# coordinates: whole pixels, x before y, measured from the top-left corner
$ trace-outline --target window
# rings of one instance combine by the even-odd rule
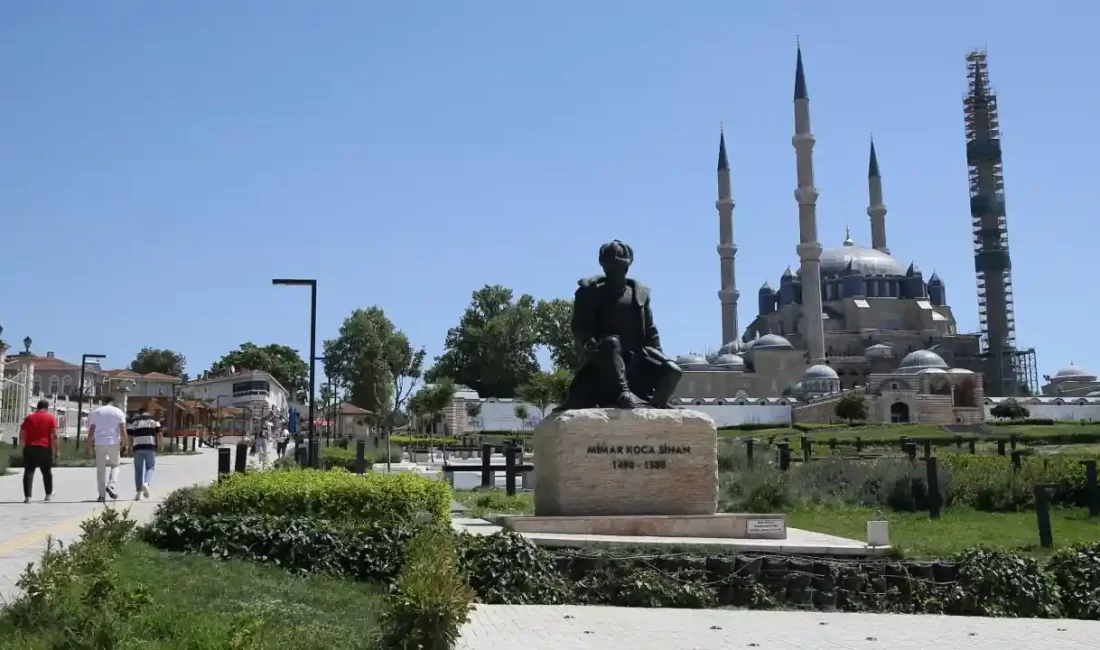
[[[67,375],[62,378],[61,383],[61,394],[68,396],[69,395],[73,394],[73,385],[72,376]]]
[[[60,384],[60,380],[58,376],[55,375],[50,377],[49,384],[48,395],[57,395],[59,391]]]
[[[41,395],[42,390],[41,389],[41,381],[39,377],[35,376],[33,379],[33,385],[32,390],[34,395],[37,396]]]
[[[268,381],[264,380],[253,380],[255,381],[238,382],[234,383],[232,389],[232,397],[238,397],[256,395],[263,396],[268,395],[270,391],[270,385]]]

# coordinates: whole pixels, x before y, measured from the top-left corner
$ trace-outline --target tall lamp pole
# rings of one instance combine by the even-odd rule
[[[78,410],[76,440],[76,446],[79,450],[80,442],[80,435],[83,412],[83,399],[85,387],[85,372],[88,359],[103,359],[107,355],[101,354],[83,354],[82,359],[80,375],[80,383],[78,391]]]
[[[309,286],[311,290],[310,341],[309,398],[309,430],[308,463],[310,467],[317,467],[318,459],[314,457],[315,423],[315,390],[316,332],[317,298],[317,281],[313,279],[273,279],[271,284],[283,286]]]

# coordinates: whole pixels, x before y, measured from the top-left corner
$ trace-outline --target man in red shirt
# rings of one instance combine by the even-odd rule
[[[40,400],[37,404],[37,410],[26,417],[21,427],[21,439],[23,447],[23,458],[24,468],[23,485],[25,498],[24,503],[30,503],[35,469],[41,469],[46,501],[51,501],[53,484],[52,479],[52,466],[60,451],[60,445],[57,434],[57,419],[48,411],[49,403],[45,400]]]

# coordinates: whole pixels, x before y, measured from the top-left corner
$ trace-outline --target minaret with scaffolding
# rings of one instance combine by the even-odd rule
[[[1013,292],[1005,202],[1001,144],[996,93],[990,87],[985,51],[973,51],[967,57],[969,89],[964,101],[967,161],[969,172],[970,206],[982,347],[987,396],[1016,396],[1029,389],[1034,368],[1034,352],[1018,352],[1016,343]]]

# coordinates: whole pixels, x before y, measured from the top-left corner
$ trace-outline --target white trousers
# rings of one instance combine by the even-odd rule
[[[108,486],[114,491],[118,479],[120,460],[120,446],[95,444],[94,446],[98,494],[99,498],[105,498]]]
[[[257,438],[255,442],[259,462],[261,466],[266,465],[269,451],[268,448],[268,440],[265,438]]]

